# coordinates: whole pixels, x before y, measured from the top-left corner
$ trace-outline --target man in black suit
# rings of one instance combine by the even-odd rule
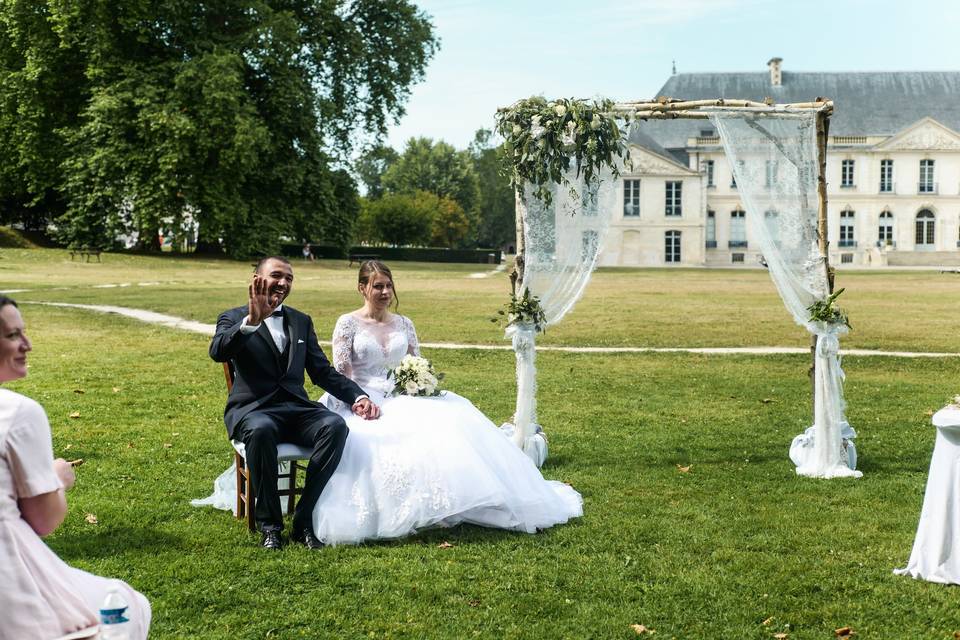
[[[243,442],[256,505],[254,514],[265,548],[278,549],[282,546],[282,514],[277,488],[277,443],[290,442],[314,448],[306,472],[304,491],[296,507],[291,538],[311,548],[322,546],[312,532],[312,511],[323,489],[339,463],[348,432],[344,419],[310,399],[304,387],[304,372],[308,373],[313,382],[353,408],[354,413],[367,419],[379,418],[379,409],[356,384],[335,370],[320,348],[311,317],[283,304],[293,286],[293,271],[288,259],[274,256],[262,259],[257,265],[249,289],[249,304],[222,312],[208,353],[217,362],[232,361],[235,379],[227,401],[224,418],[229,438]]]

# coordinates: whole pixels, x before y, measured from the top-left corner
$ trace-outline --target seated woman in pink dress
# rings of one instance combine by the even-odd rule
[[[152,611],[146,598],[122,582],[93,575],[66,565],[41,539],[60,525],[68,511],[64,492],[73,486],[75,479],[72,467],[65,460],[53,458],[51,433],[45,412],[35,401],[9,390],[0,389],[0,613],[0,640],[71,638],[91,637],[98,632],[98,611],[110,589],[119,589],[129,606],[125,615],[130,621],[130,639],[146,639]],[[0,294],[0,383],[25,377],[27,353],[32,347],[25,333],[23,320],[14,301]]]

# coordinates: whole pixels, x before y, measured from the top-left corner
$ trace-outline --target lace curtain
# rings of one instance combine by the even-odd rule
[[[588,284],[608,231],[612,213],[617,210],[618,182],[610,170],[588,183],[571,171],[566,174],[569,185],[554,184],[551,188],[552,201],[547,204],[535,197],[529,185],[517,207],[524,222],[524,271],[519,293],[527,290],[539,299],[545,313],[547,326],[557,324],[574,306]],[[535,330],[531,324],[514,324],[508,328],[507,335],[512,338],[517,364],[517,401],[514,423],[503,425],[517,443],[540,467],[547,456],[546,440],[537,422],[536,409]]]
[[[779,112],[772,114],[718,109],[710,112],[710,119],[718,132],[744,205],[751,238],[757,242],[772,279],[787,309],[797,323],[816,336],[814,402],[814,425],[796,439],[791,455],[796,461],[798,474],[811,477],[861,477],[861,473],[852,469],[856,454],[850,439],[855,435],[845,420],[842,384],[844,374],[840,366],[839,336],[847,332],[846,327],[809,321],[808,306],[829,296],[829,285],[825,259],[821,256],[818,241],[818,159],[816,139],[816,114],[812,112],[793,113]]]

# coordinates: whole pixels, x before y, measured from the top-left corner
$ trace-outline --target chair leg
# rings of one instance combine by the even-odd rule
[[[241,520],[245,514],[245,492],[244,473],[245,462],[243,457],[239,453],[235,452],[236,488],[236,517]]]
[[[287,514],[291,516],[294,512],[297,492],[297,472],[298,464],[296,460],[292,460],[290,463],[289,482],[289,493],[287,503]]]

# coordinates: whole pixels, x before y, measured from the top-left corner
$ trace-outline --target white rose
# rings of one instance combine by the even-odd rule
[[[566,111],[566,107],[563,105],[557,105],[554,109],[554,111],[558,117],[562,117],[565,115]]]
[[[517,134],[521,133],[522,129],[519,124],[514,124],[512,130],[512,131],[514,135],[519,135]]]
[[[416,395],[419,389],[417,384],[411,380],[406,383],[404,388],[408,395]]]
[[[592,119],[590,125],[591,130],[596,130],[601,127],[602,123],[598,115],[595,114]]]
[[[427,385],[424,390],[427,395],[433,395],[435,391],[435,386],[431,385]]]
[[[539,115],[535,115],[531,117],[531,125],[536,126],[540,125],[541,116]]]

